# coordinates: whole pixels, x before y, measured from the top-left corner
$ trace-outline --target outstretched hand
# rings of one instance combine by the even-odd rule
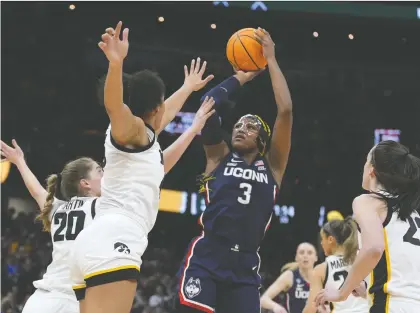
[[[194,119],[191,127],[197,134],[201,131],[205,124],[208,119],[211,116],[215,113],[215,109],[213,109],[213,107],[215,103],[214,99],[212,97],[210,98],[206,97],[202,104],[200,108],[197,112]]]
[[[16,165],[20,162],[25,161],[24,158],[24,154],[22,150],[18,144],[17,143],[15,139],[13,139],[12,142],[13,148],[2,141],[1,142],[1,150],[0,152],[2,156],[3,156],[12,163]]]
[[[205,60],[201,66],[201,59],[197,57],[197,60],[193,59],[191,63],[189,71],[187,65],[184,65],[184,73],[185,75],[184,86],[188,88],[192,91],[197,91],[201,89],[210,81],[214,78],[214,75],[208,75],[204,80],[203,75],[206,69],[207,63]]]
[[[122,41],[120,37],[122,26],[121,20],[117,25],[115,29],[111,28],[107,28],[105,32],[101,37],[102,41],[97,44],[105,54],[109,62],[113,64],[117,64],[122,63],[126,56],[127,56],[129,45],[128,39],[129,29],[125,28],[122,35]]]

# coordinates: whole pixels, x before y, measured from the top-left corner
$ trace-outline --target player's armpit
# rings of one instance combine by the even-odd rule
[[[212,172],[219,164],[222,159],[229,153],[229,148],[226,142],[222,140],[220,143],[212,145],[204,145],[204,148],[205,152],[207,161],[205,173],[208,174]]]
[[[326,264],[325,262],[316,266],[312,272],[310,276],[309,283],[310,281],[310,292],[304,309],[302,313],[316,313],[317,311],[317,307],[315,303],[315,299],[317,295],[323,288],[323,283],[326,279],[325,275],[326,271]]]

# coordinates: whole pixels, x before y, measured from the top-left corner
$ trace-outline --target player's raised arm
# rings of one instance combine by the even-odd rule
[[[187,130],[173,143],[167,148],[163,151],[164,167],[165,173],[169,172],[172,168],[178,161],[197,134],[201,131],[209,117],[216,112],[213,108],[214,102],[213,98],[206,98],[197,112],[191,127]]]
[[[181,109],[188,98],[192,92],[197,91],[201,89],[210,81],[215,77],[213,75],[209,75],[203,80],[203,76],[206,69],[207,63],[205,60],[201,65],[201,59],[197,57],[197,60],[192,59],[191,64],[189,69],[185,64],[184,67],[184,72],[185,76],[184,83],[181,88],[171,95],[164,103],[165,107],[165,111],[162,119],[160,128],[156,131],[159,133],[174,119],[176,115]]]
[[[246,83],[250,81],[261,72],[250,72],[246,73],[241,71],[237,71],[236,74],[228,78],[221,83],[210,90],[201,98],[203,102],[206,97],[213,98],[215,102],[214,107],[216,111],[207,121],[202,131],[202,139],[207,160],[206,173],[210,172],[215,168],[216,168],[220,161],[224,157],[230,152],[227,144],[224,140],[224,134],[221,128],[219,116],[221,112],[225,109],[224,107],[227,103],[230,94]]]
[[[291,145],[292,115],[292,102],[290,92],[285,78],[279,66],[275,56],[275,45],[269,33],[260,28],[255,33],[256,38],[260,41],[263,47],[264,56],[266,57],[274,94],[277,107],[277,116],[275,121],[271,143],[271,147],[267,154],[267,158],[271,167],[274,172],[276,181],[280,183],[287,164]]]
[[[134,116],[128,106],[123,103],[123,84],[122,77],[123,61],[127,55],[129,45],[128,38],[129,28],[123,29],[122,40],[120,39],[122,22],[119,22],[115,29],[108,28],[102,36],[102,40],[98,45],[105,54],[109,62],[109,66],[104,89],[104,103],[106,110],[111,122],[112,136],[115,141],[121,145],[128,145],[141,146],[149,144],[144,123],[140,118]]]
[[[12,141],[13,147],[11,147],[2,141],[1,142],[1,155],[3,156],[17,167],[27,188],[31,195],[37,203],[41,211],[45,208],[44,207],[48,193],[40,183],[28,166],[25,160],[23,151],[22,150],[14,139]]]

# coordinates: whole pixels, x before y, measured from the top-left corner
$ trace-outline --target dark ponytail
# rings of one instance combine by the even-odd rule
[[[358,248],[357,227],[352,217],[348,217],[343,220],[333,220],[325,224],[322,229],[326,236],[332,236],[335,238],[338,245],[343,247],[344,251],[343,260],[346,264],[352,264],[355,259],[357,254]]]
[[[386,190],[382,190],[396,197],[395,204],[393,209],[398,213],[398,218],[404,221],[416,210],[420,210],[420,159],[409,153],[408,148],[394,141],[382,141],[372,150],[371,161],[377,181]],[[382,198],[386,198],[385,194]]]

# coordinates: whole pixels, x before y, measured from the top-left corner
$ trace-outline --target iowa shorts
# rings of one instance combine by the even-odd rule
[[[138,280],[139,276],[141,262],[141,258],[147,246],[147,234],[142,235],[144,232],[138,224],[130,218],[120,214],[108,214],[99,217],[94,220],[91,225],[82,231],[78,236],[74,244],[70,259],[70,266],[71,278],[73,282],[73,289],[78,300],[84,299],[85,292],[86,288],[123,280]]]
[[[30,296],[24,306],[22,313],[79,313],[79,304],[74,297],[64,293],[46,291],[38,289],[35,293]]]

